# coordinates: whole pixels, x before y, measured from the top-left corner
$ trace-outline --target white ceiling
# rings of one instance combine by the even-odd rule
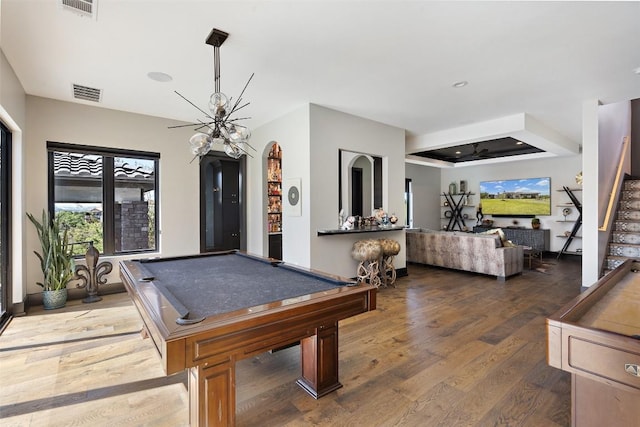
[[[61,8],[56,0],[1,0],[0,46],[28,94],[67,101],[96,104],[72,99],[72,83],[103,89],[101,107],[188,121],[203,118],[202,114],[174,93],[174,89],[204,109],[213,88],[213,48],[204,42],[213,27],[231,33],[221,48],[221,90],[235,99],[252,73],[256,73],[243,98],[252,103],[242,111],[253,118],[247,124],[255,128],[309,102],[402,128],[414,139],[413,151],[424,150],[415,141],[438,145],[431,136],[460,133],[453,129],[473,130],[506,117],[526,118],[558,136],[562,153],[567,154],[567,140],[576,147],[581,143],[582,102],[595,99],[608,103],[640,98],[640,2],[449,2],[403,1],[296,1],[96,0],[97,19],[85,18]],[[149,72],[167,72],[174,80],[162,84],[146,77]],[[452,83],[463,80],[470,82],[465,88],[453,88]],[[553,152],[554,141],[544,147]]]

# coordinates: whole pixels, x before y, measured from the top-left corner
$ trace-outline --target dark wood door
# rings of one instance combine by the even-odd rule
[[[210,155],[202,159],[201,164],[201,252],[206,252],[233,249],[244,249],[244,240],[242,233],[244,218],[242,198],[242,165],[241,161],[225,157]]]

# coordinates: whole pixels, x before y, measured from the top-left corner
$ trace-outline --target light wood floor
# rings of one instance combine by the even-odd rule
[[[238,362],[237,371],[237,424],[243,426],[567,426],[570,422],[570,380],[568,374],[545,365],[545,318],[580,292],[580,259],[557,260],[549,257],[541,271],[529,270],[503,284],[491,277],[408,264],[409,276],[398,280],[397,288],[380,289],[377,310],[340,323],[340,379],[344,387],[316,401],[294,383],[300,371],[298,347]],[[141,320],[126,294],[116,294],[92,305],[71,300],[65,309],[46,312],[39,307],[31,309],[26,317],[14,318],[0,338],[0,426],[177,426],[188,425],[186,375],[164,376],[152,342],[140,338]]]

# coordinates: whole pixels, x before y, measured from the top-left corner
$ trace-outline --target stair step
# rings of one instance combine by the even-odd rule
[[[640,232],[640,221],[629,221],[618,220],[614,221],[614,230],[616,231],[625,232]]]
[[[616,268],[623,263],[628,259],[628,257],[618,256],[614,256],[610,255],[605,258],[605,269],[608,270],[612,270]]]
[[[616,218],[617,220],[630,221],[640,221],[640,209],[635,209],[637,210],[617,210],[616,213],[617,214]]]
[[[624,199],[619,201],[618,206],[618,210],[636,210],[640,209],[640,193],[638,197],[639,198],[629,199]]]
[[[609,247],[608,255],[635,258],[640,258],[640,245],[625,244],[611,243]]]
[[[627,244],[640,245],[640,232],[627,232],[613,231],[611,237],[612,243],[621,244]]]
[[[631,190],[625,189],[622,190],[620,196],[620,200],[636,199],[640,198],[640,188],[636,188]]]
[[[625,180],[624,185],[624,190],[640,190],[640,180]]]

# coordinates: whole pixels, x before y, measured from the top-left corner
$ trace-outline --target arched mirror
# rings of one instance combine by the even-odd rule
[[[365,153],[340,149],[339,154],[339,211],[343,210],[345,215],[362,216],[370,216],[374,209],[383,208],[383,161],[382,157]]]

